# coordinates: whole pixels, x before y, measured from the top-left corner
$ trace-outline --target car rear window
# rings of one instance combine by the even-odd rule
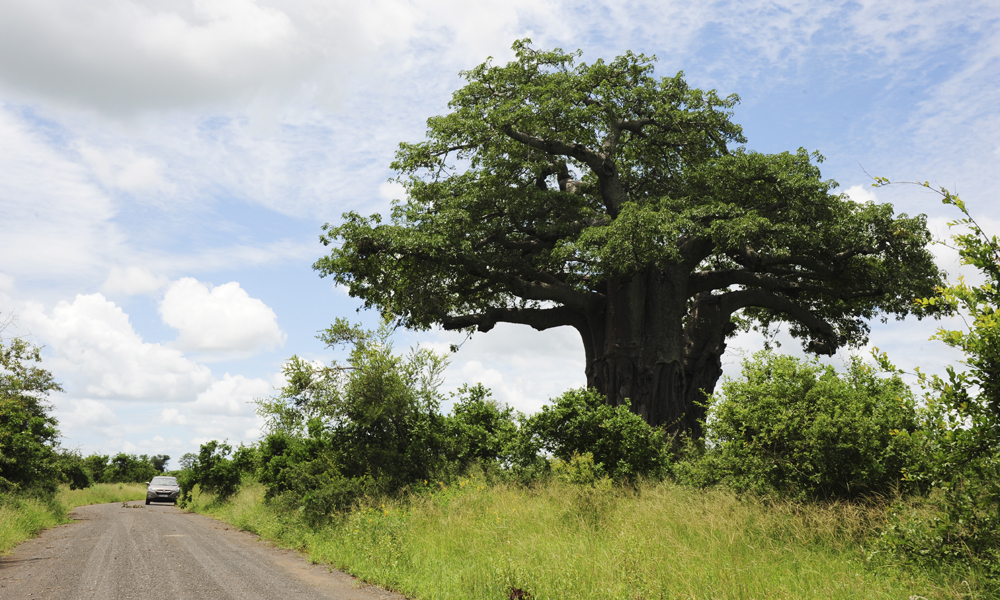
[[[154,477],[151,482],[151,485],[177,485],[177,480],[173,477]]]

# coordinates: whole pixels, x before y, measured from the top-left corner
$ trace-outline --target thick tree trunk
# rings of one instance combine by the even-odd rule
[[[606,306],[602,312],[589,317],[590,339],[584,339],[587,350],[587,384],[607,396],[610,404],[627,406],[650,424],[700,437],[705,412],[702,403],[713,390],[722,373],[721,356],[725,349],[728,315],[724,321],[710,295],[690,302],[686,287],[688,273],[679,269],[675,272],[650,269],[627,279],[609,281]]]

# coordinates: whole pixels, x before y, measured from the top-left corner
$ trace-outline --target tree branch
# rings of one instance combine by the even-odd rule
[[[818,317],[803,306],[783,296],[759,289],[730,292],[721,297],[720,306],[724,314],[728,316],[743,308],[752,307],[766,308],[783,313],[804,325],[813,334],[822,340],[814,340],[809,343],[807,349],[818,354],[832,355],[843,342],[834,327],[826,321]]]
[[[573,326],[578,328],[585,325],[585,318],[581,313],[567,307],[563,306],[546,309],[524,308],[492,308],[480,314],[461,315],[455,316],[446,315],[441,317],[442,326],[446,330],[456,330],[475,326],[480,332],[489,332],[498,322],[504,322],[528,325],[539,331],[561,326]]]

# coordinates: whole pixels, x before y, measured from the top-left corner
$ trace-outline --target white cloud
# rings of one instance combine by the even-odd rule
[[[125,268],[113,267],[101,288],[105,292],[112,295],[121,294],[126,296],[151,294],[157,292],[169,283],[169,279],[162,275],[155,275],[147,269],[133,266]]]
[[[92,168],[100,181],[106,188],[114,188],[129,192],[146,192],[167,191],[168,185],[164,178],[165,164],[157,158],[141,155],[130,149],[120,149],[108,152],[80,141],[77,148],[85,163]]]
[[[167,0],[156,5],[130,0],[98,0],[81,4],[70,0],[39,0],[32,2],[4,2],[0,30],[0,75],[15,86],[59,98],[114,109],[144,106],[166,106],[216,98],[258,86],[269,77],[280,78],[283,71],[302,72],[298,61],[313,62],[319,49],[310,50],[294,43],[295,28],[284,13],[249,0],[207,0],[191,3],[178,0]]]
[[[0,237],[0,256],[5,257],[3,267],[8,274],[18,278],[46,276],[78,279],[105,269],[109,256],[117,255],[125,239],[113,222],[116,211],[110,199],[89,183],[89,175],[86,170],[51,147],[43,135],[29,129],[22,120],[0,105],[0,212],[3,216],[3,233]]]
[[[215,382],[206,390],[198,395],[197,399],[192,403],[185,405],[185,410],[194,413],[205,415],[240,416],[247,417],[255,414],[255,408],[253,404],[254,399],[270,396],[274,391],[270,382],[263,379],[249,379],[241,375],[232,376],[226,373],[222,379]]]
[[[116,437],[119,433],[119,419],[115,412],[104,402],[91,399],[70,399],[67,407],[64,403],[55,411],[55,415],[59,422],[60,430],[67,435],[78,435],[82,432],[91,432],[110,437]]]
[[[179,426],[187,425],[188,421],[186,415],[181,414],[177,408],[164,408],[161,412],[160,417],[162,424],[169,426],[176,425],[181,425]]]
[[[172,401],[183,401],[194,397],[209,386],[213,379],[209,368],[186,359],[180,351],[144,341],[134,330],[127,315],[116,305],[101,294],[77,295],[72,303],[62,301],[48,314],[40,304],[28,303],[20,315],[21,321],[47,348],[53,356],[48,368],[59,377],[69,379],[69,391],[102,398]]]
[[[0,77],[21,90],[114,112],[153,107],[168,107],[278,93],[284,95],[297,93],[307,83],[328,95],[352,69],[364,68],[373,55],[415,43],[445,44],[483,57],[521,30],[523,15],[548,14],[551,3],[491,0],[483,2],[383,0],[362,3],[318,0],[274,1],[264,4],[251,0],[161,0],[155,4],[133,0],[93,0],[83,4],[69,0],[5,1],[0,7]]]
[[[201,352],[250,355],[264,348],[273,348],[284,343],[286,336],[278,326],[275,312],[260,300],[252,298],[235,281],[212,288],[192,278],[183,278],[170,285],[160,305],[160,314],[167,325],[179,330],[179,335],[175,343],[179,348]]]
[[[857,203],[878,202],[877,196],[870,186],[855,185],[848,188],[845,192],[850,198],[853,201]]]
[[[260,436],[264,420],[256,414],[253,400],[271,395],[273,391],[272,383],[263,379],[250,379],[240,375],[232,376],[227,373],[222,379],[214,382],[210,388],[201,393],[194,402],[184,404],[180,407],[184,414],[163,414],[174,423],[187,422],[189,430],[197,435],[189,443],[200,444],[213,439],[225,439],[235,443],[241,441],[252,441]]]
[[[459,351],[449,357],[451,365],[445,372],[444,392],[453,391],[463,384],[482,383],[491,389],[494,398],[525,413],[534,413],[549,400],[572,388],[586,386],[584,349],[578,333],[573,328],[563,327],[541,332],[526,326],[501,323],[488,333],[478,333],[467,340],[464,334],[438,330],[428,339],[420,340],[420,346],[444,353],[454,344],[460,345]],[[450,411],[450,402],[441,408]]]

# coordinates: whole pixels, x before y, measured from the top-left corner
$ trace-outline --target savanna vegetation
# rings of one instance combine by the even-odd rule
[[[895,216],[887,205],[857,204],[833,193],[807,153],[764,155],[728,146],[744,141],[729,112],[735,100],[688,88],[681,77],[652,80],[649,59],[629,54],[608,64],[577,65],[573,54],[537,51],[519,42],[516,62],[474,69],[453,99],[451,114],[429,120],[429,142],[402,146],[395,165],[408,192],[387,223],[350,214],[323,237],[334,249],[316,265],[386,317],[374,331],[339,319],[319,336],[328,346],[347,348],[346,359],[325,365],[293,357],[283,367],[287,385],[257,404],[265,423],[262,439],[246,447],[213,440],[180,460],[181,506],[220,517],[362,578],[418,598],[993,598],[1000,587],[1000,241],[983,233],[960,199],[942,188],[942,199],[962,213],[952,242],[985,283],[945,282],[931,260],[924,217]],[[588,388],[565,391],[536,414],[524,415],[496,401],[484,385],[464,386],[446,397],[440,390],[446,357],[423,348],[396,351],[391,334],[397,325],[487,330],[500,321],[578,328],[587,353]],[[59,451],[43,397],[59,386],[36,366],[38,350],[19,342],[5,345],[0,475],[5,489],[0,508],[29,519],[85,491],[145,477],[168,457],[82,456]],[[740,374],[716,387],[725,341],[736,329],[784,323],[819,354],[867,339],[867,319],[882,314],[963,314],[967,329],[938,331],[939,340],[963,351],[967,363],[942,377],[900,371],[885,354],[851,359],[843,369],[766,350],[746,357]]]
[[[891,206],[855,203],[835,194],[806,151],[769,156],[745,150],[740,128],[729,120],[735,100],[689,88],[681,77],[653,80],[649,58],[628,54],[610,63],[576,64],[577,54],[537,51],[519,42],[516,61],[502,67],[485,64],[465,74],[468,84],[453,95],[450,114],[428,120],[428,142],[402,145],[394,164],[408,193],[387,222],[350,213],[321,238],[332,250],[314,266],[383,314],[383,325],[372,332],[339,320],[320,338],[350,351],[346,362],[322,366],[294,357],[284,367],[288,386],[258,404],[267,428],[260,443],[237,449],[219,443],[203,446],[184,476],[184,502],[372,581],[420,598],[990,598],[1000,594],[1000,516],[997,287],[1000,283],[1000,245],[975,223],[958,197],[939,189],[944,201],[963,213],[953,245],[988,281],[980,286],[945,281],[931,259],[924,217],[894,216]],[[588,388],[564,392],[537,413],[524,416],[496,402],[484,386],[465,386],[453,394],[447,415],[438,388],[445,358],[422,348],[397,355],[390,335],[395,326],[489,331],[497,322],[576,327],[585,345]],[[766,351],[745,358],[740,375],[716,388],[725,341],[734,331],[783,323],[816,355],[867,340],[867,320],[880,315],[940,315],[965,314],[969,328],[936,336],[967,354],[967,367],[937,378],[902,372],[878,351],[872,363],[853,357],[844,369]]]
[[[121,453],[113,457],[97,455],[82,457],[79,453],[60,448],[57,420],[50,413],[49,393],[63,391],[52,374],[41,366],[41,349],[19,338],[4,339],[2,334],[10,320],[0,323],[0,554],[7,552],[17,544],[43,529],[65,521],[67,512],[74,507],[88,504],[143,499],[145,495],[145,482],[162,472],[169,457],[162,455],[152,457]]]
[[[931,295],[941,276],[927,247],[930,237],[924,217],[895,214],[891,204],[857,203],[835,192],[836,183],[822,178],[818,165],[822,157],[803,150],[769,155],[747,149],[741,127],[731,120],[738,98],[692,88],[681,76],[655,78],[652,57],[627,53],[609,62],[579,63],[580,53],[536,50],[525,39],[513,45],[517,59],[506,65],[483,64],[462,74],[467,83],[453,94],[447,114],[428,119],[426,141],[402,144],[392,165],[407,193],[386,218],[347,213],[339,225],[326,225],[321,240],[331,251],[313,265],[373,309],[405,326],[486,332],[502,321],[537,328],[572,327],[579,333],[584,351],[587,384],[616,406],[628,407],[653,425],[697,434],[704,417],[704,401],[720,377],[727,340],[739,330],[783,325],[810,352],[829,355],[848,344],[864,344],[872,318],[933,312],[938,306],[915,304],[913,298]]]

